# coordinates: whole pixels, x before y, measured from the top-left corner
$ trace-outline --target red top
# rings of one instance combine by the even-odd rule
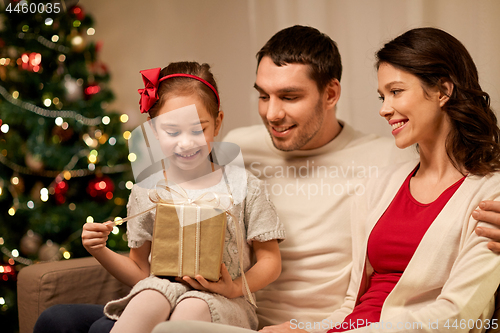
[[[385,300],[399,280],[427,230],[449,200],[464,181],[465,176],[448,188],[434,201],[428,204],[423,204],[414,199],[409,190],[410,179],[416,173],[417,167],[407,178],[389,206],[373,229],[369,237],[367,247],[367,257],[374,270],[369,279],[367,290],[360,298],[352,313],[345,318],[342,327],[330,329],[327,333],[340,332],[366,326],[374,322],[379,322],[382,307]]]

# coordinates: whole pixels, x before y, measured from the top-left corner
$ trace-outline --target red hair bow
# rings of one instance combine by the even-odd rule
[[[137,89],[141,96],[139,104],[140,104],[140,113],[147,113],[159,98],[158,95],[158,91],[159,79],[161,68],[155,68],[153,69],[143,70],[139,72],[143,75],[142,76],[145,87],[144,89]]]

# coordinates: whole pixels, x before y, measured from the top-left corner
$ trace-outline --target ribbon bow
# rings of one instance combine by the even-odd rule
[[[140,103],[140,113],[147,113],[151,107],[155,104],[158,99],[158,91],[159,79],[161,68],[155,68],[153,69],[143,70],[139,72],[143,75],[142,76],[145,87],[144,89],[138,89],[139,94],[141,95],[139,105]]]
[[[234,203],[233,197],[229,195],[212,192],[206,192],[194,199],[190,199],[185,191],[182,187],[179,187],[180,191],[178,191],[171,187],[167,185],[164,179],[157,182],[155,189],[148,191],[149,198],[152,202],[156,204],[160,203],[164,204],[187,205],[196,205],[202,207],[206,207],[223,210],[227,212],[233,207]],[[168,199],[162,198],[158,192],[158,188],[164,189],[168,191],[172,194],[172,199]],[[227,207],[224,207],[221,202],[221,197],[226,197],[229,199],[229,203]],[[180,198],[175,200],[173,197],[174,195]],[[205,198],[210,195],[214,198]]]

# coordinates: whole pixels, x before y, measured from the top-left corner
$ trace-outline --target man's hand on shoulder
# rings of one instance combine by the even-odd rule
[[[296,329],[292,329],[291,326],[290,322],[286,322],[281,324],[263,327],[259,332],[268,333],[308,333],[310,332],[304,330],[295,328]]]
[[[493,201],[489,200],[487,201],[482,201],[479,206],[480,209],[475,210],[472,214],[472,217],[477,220],[486,222],[494,225],[500,228],[500,201]],[[500,254],[500,229],[491,228],[483,227],[477,227],[476,232],[479,236],[483,236],[491,239],[492,241],[488,243],[488,248],[492,251],[496,253]]]

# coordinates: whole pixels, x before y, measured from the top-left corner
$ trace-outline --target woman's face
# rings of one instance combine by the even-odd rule
[[[449,123],[448,117],[442,108],[448,99],[448,96],[442,94],[437,87],[424,90],[421,81],[414,75],[396,68],[389,64],[383,63],[379,65],[378,74],[378,91],[383,102],[382,106],[380,110],[380,115],[386,119],[392,127],[392,133],[395,138],[396,144],[399,148],[404,148],[417,143],[424,146],[428,144],[433,145],[438,141],[438,138],[447,135]]]
[[[162,107],[159,111],[158,116],[154,118],[152,124],[156,136],[159,141],[162,151],[169,160],[171,166],[175,166],[182,170],[188,171],[205,170],[209,162],[207,158],[210,151],[210,143],[214,141],[214,137],[218,135],[223,116],[222,110],[216,119],[212,117],[201,100],[198,96],[174,96],[167,99]]]

